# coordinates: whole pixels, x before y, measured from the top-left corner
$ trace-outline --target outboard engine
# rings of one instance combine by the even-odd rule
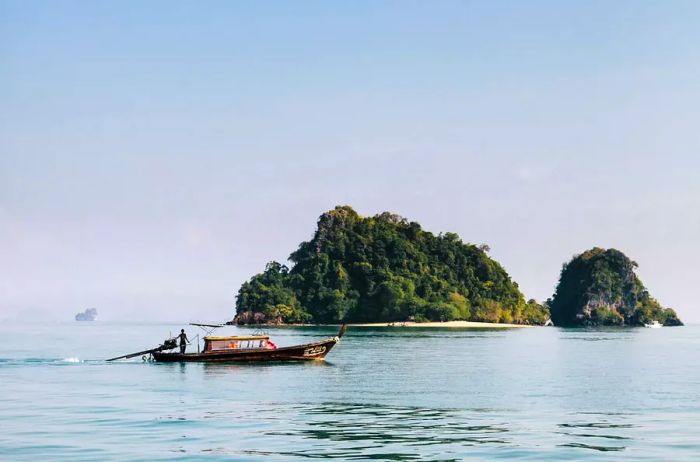
[[[173,349],[177,347],[177,340],[174,338],[169,338],[171,339],[166,339],[163,344],[163,348],[164,350],[168,350]]]

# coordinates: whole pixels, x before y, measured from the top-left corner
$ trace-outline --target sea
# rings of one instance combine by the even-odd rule
[[[700,325],[671,328],[582,329],[536,328],[490,330],[427,328],[351,328],[323,362],[260,364],[161,364],[135,359],[108,363],[104,359],[152,347],[185,327],[195,349],[199,329],[189,325],[109,323],[99,321],[60,323],[0,323],[0,461],[158,461],[217,460],[234,461],[371,460],[379,461],[552,460],[700,461]],[[337,334],[337,327],[301,328],[270,328],[268,332],[278,346],[306,343]],[[252,333],[252,329],[225,327],[219,334]]]

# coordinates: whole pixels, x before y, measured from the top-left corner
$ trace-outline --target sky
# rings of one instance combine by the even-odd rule
[[[677,310],[684,322],[700,322],[698,295],[700,239],[700,1],[421,1],[201,1],[0,1],[0,319],[70,320],[76,312],[95,306],[104,321],[224,321],[232,318],[238,286],[272,260],[284,261],[300,242],[312,238],[318,215],[338,205],[350,205],[363,216],[389,211],[418,222],[429,232],[457,232],[465,242],[486,243],[528,298],[545,299],[553,294],[563,262],[593,246],[619,248],[639,264],[638,274],[654,297]]]

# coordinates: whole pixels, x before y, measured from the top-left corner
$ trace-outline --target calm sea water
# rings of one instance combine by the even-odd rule
[[[435,329],[353,329],[322,363],[220,365],[143,363],[140,359],[108,364],[103,359],[153,346],[182,326],[91,323],[7,324],[0,326],[0,460],[25,460],[295,460],[314,459],[415,461],[420,460],[508,459],[551,460],[700,460],[700,327],[613,330],[566,330],[551,328],[494,331]],[[333,328],[284,328],[269,330],[278,345],[306,342],[337,333]],[[228,332],[251,332],[229,327]],[[191,338],[197,329],[188,327]]]

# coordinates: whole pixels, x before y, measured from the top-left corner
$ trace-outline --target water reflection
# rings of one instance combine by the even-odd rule
[[[625,449],[625,447],[605,446],[600,446],[592,445],[581,443],[569,443],[565,444],[561,444],[559,447],[567,447],[574,448],[589,449],[604,452],[610,452],[621,451]]]
[[[609,444],[613,441],[622,443],[631,441],[632,437],[620,433],[626,430],[635,428],[637,426],[632,424],[623,422],[610,422],[608,417],[612,416],[621,419],[625,419],[627,414],[604,413],[601,420],[564,423],[557,425],[561,430],[557,433],[572,439],[572,441],[557,445],[560,447],[566,447],[593,450],[602,452],[619,451],[625,450],[627,446],[613,445]]]
[[[560,338],[569,341],[599,342],[600,341],[626,341],[634,339],[640,334],[644,333],[644,329],[640,329],[625,327],[588,327],[586,328],[560,328],[559,331],[562,334]]]
[[[197,366],[202,368],[206,376],[227,376],[245,370],[263,372],[270,368],[282,369],[287,368],[316,368],[333,367],[333,363],[326,361],[274,361],[266,362],[246,361],[234,362],[236,363],[228,362],[217,363],[213,362],[198,363]]]
[[[507,424],[494,419],[488,419],[489,409],[470,410],[444,409],[349,403],[319,403],[315,404],[275,405],[269,404],[254,411],[255,420],[279,419],[279,415],[285,415],[285,425],[275,425],[259,434],[267,441],[276,441],[280,446],[279,451],[271,447],[242,449],[210,448],[205,452],[311,458],[374,459],[405,461],[425,459],[427,454],[432,454],[442,460],[460,460],[468,447],[479,445],[513,445]],[[243,415],[236,411],[233,416],[220,412],[210,413],[209,418],[246,419],[253,417],[252,409],[248,415]]]
[[[207,452],[256,456],[275,456],[306,458],[375,459],[403,461],[422,460],[460,460],[469,455],[469,447],[482,446],[500,447],[507,451],[526,451],[517,440],[533,430],[519,427],[515,432],[504,418],[509,412],[502,409],[455,409],[351,403],[326,402],[322,403],[276,404],[268,403],[262,408],[250,409],[244,414],[235,411],[235,418],[268,422],[269,426],[258,434],[266,441],[275,441],[280,447],[250,448],[209,448]],[[637,426],[626,421],[629,416],[622,414],[600,414],[600,418],[566,422],[557,425],[557,441],[551,441],[555,447],[602,452],[623,452],[633,439],[628,432]],[[219,412],[209,418],[230,418],[234,416]]]

